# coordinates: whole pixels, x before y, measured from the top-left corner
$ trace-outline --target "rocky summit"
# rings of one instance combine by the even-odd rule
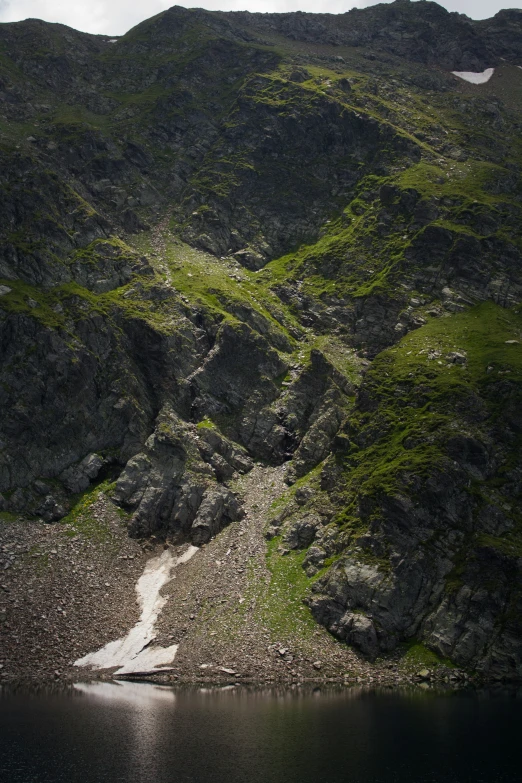
[[[522,10],[508,10],[478,22],[429,2],[398,1],[342,14],[212,12],[175,6],[118,37],[96,36],[33,19],[0,26],[0,621],[0,677],[72,676],[74,662],[128,631],[137,618],[135,583],[154,550],[196,545],[198,554],[175,570],[156,629],[158,643],[179,646],[171,677],[350,677],[493,678],[522,678]]]

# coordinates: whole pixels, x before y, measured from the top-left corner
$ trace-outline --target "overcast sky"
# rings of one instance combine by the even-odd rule
[[[245,10],[261,12],[274,12],[297,11],[342,13],[354,7],[363,7],[375,4],[372,0],[201,0],[197,2],[169,0],[0,0],[0,22],[18,21],[28,18],[39,18],[51,22],[59,22],[85,32],[121,35],[138,23],[176,4],[186,7],[197,7],[212,10]],[[452,11],[462,12],[475,19],[489,18],[504,7],[522,9],[522,0],[443,0],[439,3]]]

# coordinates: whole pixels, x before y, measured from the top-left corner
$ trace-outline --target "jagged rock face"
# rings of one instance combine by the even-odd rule
[[[0,111],[3,119],[0,158],[0,511],[59,521],[94,482],[113,478],[112,497],[128,513],[130,534],[203,544],[243,513],[232,482],[258,462],[287,466],[290,498],[269,519],[268,538],[278,538],[281,552],[302,551],[312,614],[334,634],[373,658],[415,637],[443,656],[494,674],[521,675],[520,464],[521,219],[520,148],[522,73],[522,12],[507,11],[477,23],[432,4],[400,2],[339,15],[217,13],[173,7],[113,42],[34,20],[1,26]],[[497,69],[487,85],[469,85],[450,74],[451,70]]]
[[[233,253],[247,268],[260,269],[269,258],[277,257],[298,241],[313,235],[331,212],[336,199],[340,193],[349,191],[358,180],[362,160],[368,166],[381,168],[400,156],[417,158],[416,148],[373,120],[350,111],[321,95],[312,95],[307,103],[302,102],[302,89],[289,81],[284,86],[276,81],[256,75],[243,85],[231,126],[224,129],[215,145],[211,163],[204,166],[194,183],[196,191],[187,203],[189,223],[183,235],[186,240],[218,255]],[[236,160],[247,171],[238,177]],[[220,192],[215,192],[215,181],[220,182]],[[392,156],[384,152],[391,143]],[[230,161],[230,149],[234,149],[234,160]],[[204,186],[210,180],[213,189]]]
[[[506,55],[521,56],[521,44],[517,34],[520,28],[520,11],[500,11],[494,18],[483,22],[474,22],[466,16],[452,13],[433,2],[425,2],[421,6],[408,0],[400,0],[394,3],[378,5],[364,10],[354,9],[342,15],[289,13],[285,14],[222,14],[229,19],[238,18],[245,28],[267,34],[276,32],[296,41],[365,47],[374,52],[384,51],[399,55],[416,62],[431,64],[450,70],[465,70],[480,71],[497,62],[500,50]]]
[[[218,434],[204,428],[195,431],[176,416],[167,406],[159,414],[154,432],[145,443],[146,451],[131,458],[116,484],[113,497],[125,507],[134,510],[131,525],[131,534],[145,536],[159,531],[178,541],[190,540],[194,545],[204,544],[227,524],[241,517],[241,507],[236,497],[228,488],[216,486],[216,477],[222,482],[236,474],[236,468],[245,473],[253,467],[247,454]]]
[[[315,581],[310,605],[316,618],[340,638],[356,645],[371,657],[395,648],[402,639],[423,637],[441,655],[489,673],[519,676],[522,662],[514,640],[518,632],[520,595],[520,545],[517,501],[522,471],[518,446],[520,423],[517,411],[520,392],[519,381],[492,364],[481,353],[481,340],[501,322],[490,305],[475,336],[468,316],[462,316],[459,341],[469,340],[469,351],[439,353],[445,360],[432,371],[428,351],[421,349],[427,374],[419,385],[411,382],[412,355],[422,344],[421,329],[406,346],[381,355],[362,383],[352,421],[346,425],[346,442],[338,437],[337,458],[323,469],[323,484],[352,502],[331,524],[316,525],[313,544],[304,562],[310,574],[316,574],[328,558],[336,560],[329,570]],[[308,509],[290,508],[277,522],[284,525],[284,541],[296,547],[295,539],[321,502],[313,497]],[[503,335],[518,327],[518,314]],[[379,464],[379,451],[387,455],[386,463]],[[400,449],[393,446],[399,437],[402,442]],[[415,373],[421,374],[422,360]]]

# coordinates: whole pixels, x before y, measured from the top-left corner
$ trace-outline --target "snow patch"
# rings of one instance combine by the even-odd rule
[[[475,84],[483,84],[489,81],[494,72],[495,68],[489,68],[481,73],[473,72],[462,72],[452,71],[452,74],[470,83]]]
[[[119,40],[117,39],[109,39],[107,42],[112,44],[117,42]]]
[[[146,672],[170,665],[178,651],[178,644],[165,648],[150,645],[155,638],[154,627],[167,599],[160,595],[161,588],[170,580],[171,571],[180,564],[188,562],[198,551],[198,547],[190,546],[179,558],[175,559],[169,550],[165,550],[160,556],[149,560],[136,586],[138,601],[142,611],[138,622],[125,637],[109,643],[96,652],[91,653],[76,661],[74,665],[80,667],[90,666],[97,670],[119,667],[115,674]]]

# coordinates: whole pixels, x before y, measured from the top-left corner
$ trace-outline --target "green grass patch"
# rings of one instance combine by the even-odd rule
[[[96,114],[80,104],[70,105],[72,104],[59,103],[53,107],[52,111],[42,116],[42,121],[46,125],[51,122],[60,133],[73,138],[78,135],[83,133],[87,130],[108,130],[110,125],[110,120],[108,115],[104,115]]]
[[[45,327],[55,329],[63,327],[65,320],[64,315],[55,308],[59,302],[54,293],[45,292],[41,288],[30,285],[19,280],[0,279],[0,284],[10,288],[10,292],[0,297],[0,308],[9,313],[15,313],[27,315],[37,320]]]
[[[490,548],[512,558],[522,558],[522,530],[520,526],[518,531],[509,533],[500,537],[487,534],[481,534],[477,537],[476,542],[477,546]]]
[[[278,552],[278,548],[281,543],[281,537],[271,539],[267,546],[267,565],[270,572],[270,582],[258,600],[257,612],[259,613],[260,622],[271,630],[275,637],[290,634],[310,635],[318,628],[308,608],[304,605],[303,600],[307,594],[310,587],[311,581],[306,575],[302,567],[306,552],[296,552],[292,551],[283,556]]]
[[[349,527],[357,519],[358,496],[389,496],[403,492],[411,496],[411,482],[415,483],[447,465],[446,443],[459,432],[481,436],[472,412],[477,405],[484,406],[491,423],[503,415],[507,398],[511,406],[522,403],[522,316],[519,309],[505,310],[489,301],[459,314],[433,320],[404,337],[398,345],[383,352],[375,360],[364,381],[365,397],[370,402],[366,409],[358,408],[350,418],[348,429],[348,444],[338,457],[345,469],[347,497],[352,498],[337,523]],[[447,357],[454,352],[464,353],[468,360],[462,365],[452,363]],[[499,395],[499,384],[507,390]]]
[[[0,283],[10,288],[10,292],[0,297],[0,308],[9,313],[16,313],[31,317],[40,322],[45,328],[68,330],[67,323],[69,319],[75,322],[93,314],[99,314],[111,319],[121,318],[142,320],[148,323],[157,331],[170,334],[180,320],[173,309],[171,300],[154,301],[146,295],[150,287],[157,283],[153,278],[136,276],[130,283],[105,293],[96,293],[73,282],[63,284],[46,291],[39,287],[30,285],[19,280],[0,279]],[[73,260],[80,260],[84,263],[96,263],[96,244],[93,248],[87,249]],[[125,254],[124,246],[120,251]]]
[[[244,321],[252,327],[263,331],[270,341],[270,332],[278,333],[290,346],[295,342],[289,330],[300,330],[297,319],[275,294],[255,273],[241,267],[232,259],[220,259],[173,239],[169,232],[164,232],[164,249],[158,253],[151,253],[150,235],[143,234],[133,240],[138,250],[150,253],[150,261],[160,275],[191,301],[211,310],[221,318]],[[258,326],[251,314],[261,318]]]
[[[216,425],[208,418],[206,418],[197,423],[197,429],[217,429]]]
[[[110,545],[115,540],[110,523],[102,514],[96,517],[92,509],[101,491],[107,495],[113,485],[112,480],[107,480],[89,488],[84,492],[79,494],[75,497],[72,509],[60,522],[63,527],[64,534],[69,537],[79,535],[96,543]],[[120,509],[119,517],[123,524],[128,519],[128,515]]]
[[[16,522],[19,518],[19,515],[4,511],[0,511],[0,523],[2,523],[7,524]]]
[[[450,659],[442,658],[423,644],[414,640],[405,645],[405,652],[403,656],[403,660],[408,663],[419,667],[430,668],[435,668],[439,666],[444,666],[450,668],[456,668]]]
[[[504,202],[514,202],[513,197],[506,193],[496,194],[489,192],[498,180],[502,181],[506,174],[506,169],[499,165],[483,161],[469,160],[464,162],[451,161],[437,165],[423,161],[410,167],[404,171],[396,181],[399,186],[404,189],[412,188],[418,191],[423,197],[453,198],[458,197],[467,204],[484,203],[493,207]]]

